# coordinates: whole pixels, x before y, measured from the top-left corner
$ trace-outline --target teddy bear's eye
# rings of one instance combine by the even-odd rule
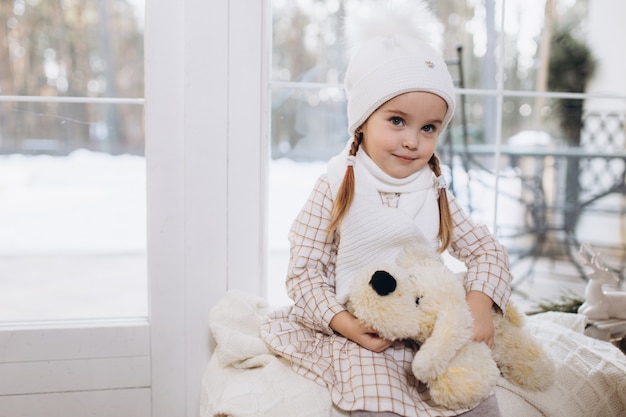
[[[418,305],[419,305],[421,297],[419,296],[417,296],[415,300],[415,304]]]

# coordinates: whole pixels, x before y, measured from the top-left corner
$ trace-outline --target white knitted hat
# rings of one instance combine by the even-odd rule
[[[433,34],[428,31],[437,21],[422,0],[388,2],[385,6],[370,9],[370,16],[350,17],[346,20],[348,36],[352,44],[353,53],[347,68],[344,83],[348,102],[347,106],[349,131],[352,136],[356,130],[380,106],[394,97],[407,92],[420,91],[434,93],[446,101],[448,108],[443,121],[443,127],[447,126],[454,113],[455,105],[455,97],[454,84],[441,53],[434,47],[431,39]]]

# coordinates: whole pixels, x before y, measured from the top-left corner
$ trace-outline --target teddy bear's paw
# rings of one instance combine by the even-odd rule
[[[444,369],[437,370],[434,365],[433,361],[420,360],[420,358],[417,354],[412,363],[412,371],[415,377],[419,380],[424,382],[432,380],[438,377],[438,376]]]
[[[436,379],[449,370],[452,365],[452,363],[455,359],[451,361],[440,358],[432,358],[428,359],[422,355],[419,355],[419,350],[412,362],[412,371],[414,376],[419,380],[424,382]],[[469,373],[470,367],[465,368]]]
[[[543,391],[547,389],[554,383],[555,373],[554,363],[548,355],[542,354],[524,361],[510,361],[505,363],[499,364],[500,369],[504,378],[518,386],[531,391]]]
[[[504,378],[518,386],[531,391],[543,391],[550,387],[553,383],[555,370],[554,363],[551,357],[531,335],[522,331],[517,331],[515,337],[501,341],[494,346],[493,355]]]
[[[452,368],[447,371],[437,379],[432,381],[428,384],[431,398],[437,404],[453,409],[470,408],[475,406],[490,394],[497,381],[497,374],[493,372],[493,375],[486,377],[474,369],[468,369]]]
[[[474,406],[489,395],[497,382],[500,372],[491,356],[490,349],[483,343],[472,343],[459,351],[455,357],[451,360],[446,369],[442,370],[437,377],[427,382],[433,401],[447,407],[456,409]]]

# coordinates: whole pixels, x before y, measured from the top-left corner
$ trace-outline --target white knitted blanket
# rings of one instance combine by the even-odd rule
[[[323,417],[348,416],[332,405],[329,392],[326,388],[293,372],[290,365],[271,353],[259,336],[259,328],[269,310],[267,303],[258,297],[241,292],[231,291],[226,294],[210,312],[209,324],[217,345],[206,370],[202,382],[200,417]]]
[[[287,363],[270,353],[260,338],[258,329],[269,309],[265,301],[253,295],[235,291],[227,293],[211,311],[209,321],[217,346],[204,375],[202,383],[200,417],[336,417],[349,415],[333,406],[326,388],[296,374]],[[576,314],[545,313],[528,318],[528,327],[556,362],[556,381],[553,387],[543,393],[530,393],[510,384],[501,378],[496,389],[496,394],[503,417],[532,417],[536,416],[559,417],[605,417],[626,416],[626,356],[612,344],[583,336],[584,318]]]
[[[584,316],[573,314],[551,312],[529,317],[528,328],[542,344],[555,360],[556,374],[555,384],[546,392],[530,393],[500,378],[496,392],[504,416],[526,416],[541,415],[549,417],[561,417],[585,416],[605,417],[626,416],[626,355],[610,343],[584,336]],[[511,396],[521,399],[537,410],[538,414],[528,414],[515,402],[507,401]],[[508,408],[513,404],[517,408]]]

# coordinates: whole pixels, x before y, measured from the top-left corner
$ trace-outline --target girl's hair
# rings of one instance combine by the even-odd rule
[[[440,253],[446,250],[452,241],[452,231],[453,233],[452,217],[448,202],[446,188],[444,187],[438,187],[438,199],[440,223],[438,237],[441,241],[441,245],[439,249]],[[438,177],[442,176],[438,155],[433,154],[428,163],[435,176]]]
[[[354,195],[354,171],[353,164],[348,164],[343,179],[332,208],[331,215],[331,222],[328,229],[331,233],[337,230],[348,211],[352,202]],[[363,133],[358,128],[354,134],[353,140],[349,150],[349,157],[355,157],[363,138]]]
[[[331,212],[331,222],[327,230],[331,233],[336,231],[347,213],[353,200],[355,179],[354,178],[354,169],[352,165],[348,164],[340,187]],[[438,237],[441,241],[441,245],[439,249],[440,253],[447,249],[452,240],[452,218],[447,198],[446,189],[442,187],[438,189],[438,198],[440,222]],[[362,131],[356,130],[349,152],[349,156],[355,157],[362,141],[363,135]],[[436,154],[433,154],[428,163],[436,177],[441,176],[441,171],[439,159]]]

